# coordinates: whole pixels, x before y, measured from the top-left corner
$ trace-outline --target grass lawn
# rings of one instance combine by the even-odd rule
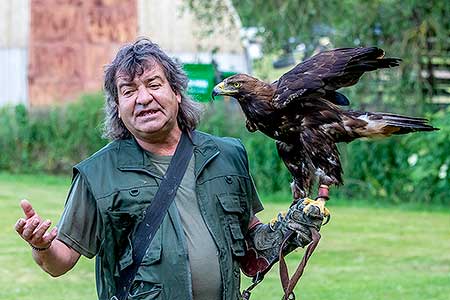
[[[438,211],[402,210],[395,208],[336,206],[330,201],[329,206],[333,216],[331,222],[323,228],[321,241],[296,289],[297,299],[358,300],[364,299],[447,300],[450,294],[450,211]],[[41,270],[32,260],[30,249],[14,231],[13,226],[22,213],[18,204],[20,199],[27,198],[42,216],[57,222],[63,207],[70,180],[66,178],[44,176],[16,175],[0,173],[0,274],[0,300],[25,300],[32,299],[47,300],[96,299],[94,272],[94,260],[81,259],[75,268],[62,277],[52,278]],[[254,291],[251,299],[281,299],[281,293],[277,264],[266,278]],[[267,221],[279,211],[285,209],[287,203],[265,203],[265,210],[258,216],[263,220]],[[288,255],[288,262],[292,273],[301,257],[303,250]],[[249,284],[249,280],[244,279],[243,288]]]

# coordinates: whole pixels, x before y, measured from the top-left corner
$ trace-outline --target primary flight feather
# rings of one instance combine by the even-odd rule
[[[349,105],[349,99],[335,90],[356,84],[364,72],[398,66],[401,60],[397,58],[384,58],[384,50],[374,47],[363,48],[343,48],[322,52],[302,62],[271,84],[245,74],[238,74],[227,78],[214,87],[213,95],[227,95],[237,99],[246,117],[246,127],[251,132],[259,130],[275,140],[279,155],[293,177],[292,191],[295,199],[309,196],[311,188],[317,178],[320,185],[339,185],[343,184],[341,163],[336,143],[343,142],[350,142],[358,138],[386,137],[395,134],[404,134],[412,132],[438,130],[429,124],[427,119],[385,113],[345,110],[340,107]]]

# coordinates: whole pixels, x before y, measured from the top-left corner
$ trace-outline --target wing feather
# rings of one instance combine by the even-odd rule
[[[341,48],[328,51],[322,52],[304,61],[282,76],[276,82],[276,92],[273,98],[273,105],[277,108],[283,108],[293,102],[315,101],[315,97],[321,97],[336,104],[343,105],[335,101],[336,97],[332,92],[342,87],[350,86],[356,84],[364,72],[371,71],[381,68],[385,68],[398,66],[400,59],[394,58],[384,58],[384,50],[374,47],[369,47],[365,48]]]

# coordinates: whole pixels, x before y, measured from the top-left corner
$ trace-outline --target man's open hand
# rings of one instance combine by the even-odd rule
[[[47,232],[51,225],[51,221],[47,220],[43,221],[39,215],[35,212],[31,204],[26,200],[22,200],[19,205],[21,206],[25,215],[25,218],[21,218],[17,221],[15,225],[15,229],[22,238],[35,248],[41,249],[45,249],[49,248],[52,242],[55,238],[57,234],[57,227],[53,228],[50,232]]]

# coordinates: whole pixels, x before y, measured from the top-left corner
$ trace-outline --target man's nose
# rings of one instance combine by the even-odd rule
[[[145,105],[149,103],[153,100],[153,97],[151,93],[144,87],[146,86],[140,86],[138,89],[138,93],[136,101],[136,103],[143,105]]]

